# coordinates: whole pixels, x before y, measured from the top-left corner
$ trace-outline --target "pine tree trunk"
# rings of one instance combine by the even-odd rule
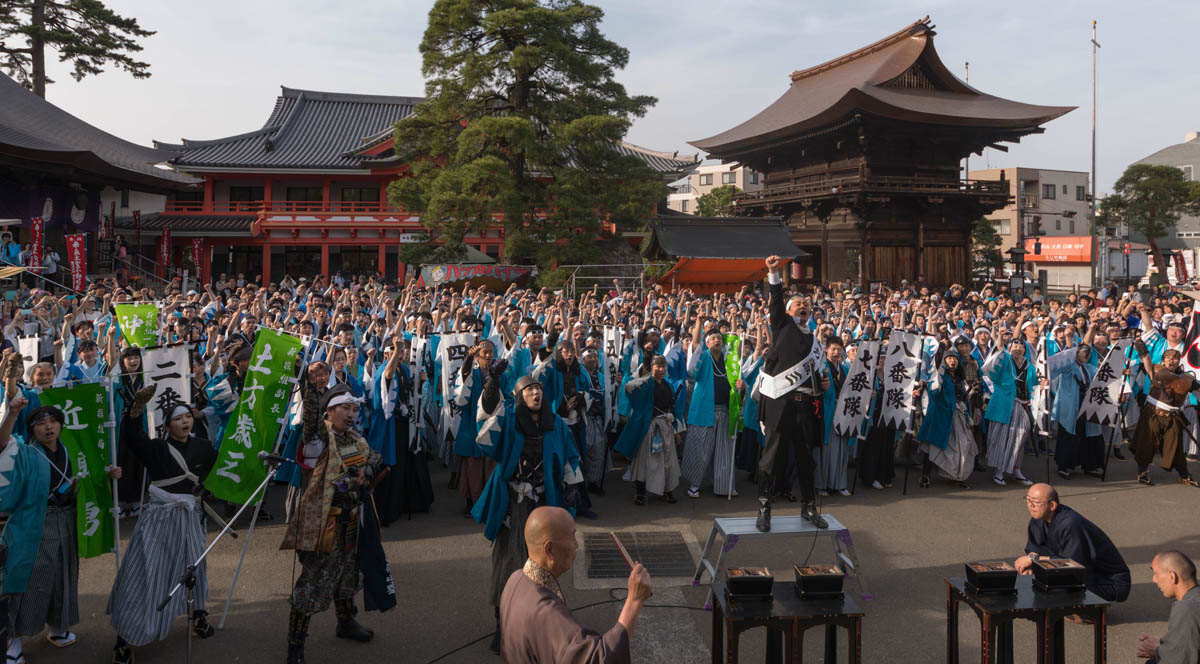
[[[45,52],[45,42],[42,34],[45,24],[45,0],[33,0],[31,12],[31,22],[34,36],[30,39],[33,91],[36,95],[44,99],[46,90]]]
[[[1147,241],[1151,250],[1151,255],[1154,264],[1157,270],[1154,274],[1150,276],[1150,285],[1155,286],[1169,283],[1169,277],[1167,273],[1167,266],[1161,250],[1154,237],[1147,235]]]

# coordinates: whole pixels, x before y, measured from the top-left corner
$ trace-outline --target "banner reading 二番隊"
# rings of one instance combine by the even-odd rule
[[[120,331],[122,335],[131,346],[143,348],[157,345],[158,314],[159,315],[158,305],[154,303],[145,304],[117,304],[113,305]]]
[[[114,533],[112,484],[105,469],[109,464],[109,431],[104,425],[108,419],[107,393],[103,385],[97,382],[42,390],[39,396],[42,406],[55,406],[63,412],[64,422],[59,439],[66,449],[71,471],[77,480],[77,516],[78,554],[80,558],[93,557],[108,553],[114,549]],[[57,486],[62,479],[52,468],[51,473],[51,487]]]
[[[266,465],[258,459],[258,452],[271,452],[284,419],[289,399],[296,357],[300,354],[303,342],[300,338],[262,328],[258,333],[242,392],[220,442],[217,461],[205,484],[217,498],[242,504],[250,500],[267,473]]]

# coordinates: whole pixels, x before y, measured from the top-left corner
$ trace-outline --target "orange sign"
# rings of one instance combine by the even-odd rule
[[[1025,248],[1028,253],[1024,257],[1025,262],[1076,263],[1091,263],[1091,238],[1087,236],[1056,236],[1052,237],[1042,236],[1040,240],[1040,253],[1034,253],[1036,239],[1025,239]]]

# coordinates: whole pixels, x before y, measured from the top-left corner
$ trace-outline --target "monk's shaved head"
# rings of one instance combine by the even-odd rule
[[[1059,497],[1057,492],[1051,485],[1044,483],[1039,483],[1031,486],[1027,493],[1027,497],[1040,501],[1051,502],[1059,502]]]
[[[1154,563],[1165,571],[1173,572],[1179,576],[1181,581],[1185,583],[1196,583],[1196,568],[1194,563],[1186,555],[1179,551],[1175,550],[1169,550],[1160,553],[1154,558]]]
[[[543,554],[543,545],[548,541],[573,538],[574,520],[570,513],[563,508],[550,506],[544,506],[533,509],[528,518],[525,527],[524,536],[530,558],[540,564],[544,563],[540,558]]]

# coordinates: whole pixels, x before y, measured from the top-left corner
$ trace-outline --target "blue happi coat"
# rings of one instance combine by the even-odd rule
[[[984,416],[986,420],[1003,424],[1008,424],[1011,417],[1013,406],[1016,396],[1016,366],[1008,350],[1001,350],[994,354],[994,358],[989,364],[985,363],[981,369],[981,374],[987,377],[992,385],[992,394]],[[1025,367],[1027,385],[1030,391],[1038,384],[1034,362],[1027,359]]]
[[[489,478],[480,496],[470,512],[476,521],[485,525],[484,534],[488,540],[494,540],[507,516],[509,505],[509,482],[515,474],[526,439],[516,426],[515,403],[505,404],[502,400],[491,413],[484,411],[481,403],[478,416],[480,429],[478,441],[481,451],[498,463]],[[554,417],[552,428],[543,432],[543,470],[545,481],[545,505],[563,507],[563,492],[566,486],[583,482],[577,448],[570,430],[562,418],[543,408],[543,416]]]
[[[829,388],[825,390],[822,396],[822,418],[824,422],[824,433],[823,442],[826,446],[830,443],[838,398],[837,389],[832,379],[833,373],[833,366],[826,358],[825,365],[830,377],[830,383]],[[841,370],[844,376],[848,377],[850,366],[849,362],[841,362]],[[856,438],[849,438],[847,444],[853,447],[856,443]]]
[[[455,386],[455,397],[457,405],[461,408],[461,419],[458,427],[454,445],[454,454],[463,457],[481,457],[484,453],[477,443],[478,427],[476,416],[485,381],[485,376],[478,366],[473,366],[467,379],[464,381],[460,370]],[[511,394],[513,387],[510,374],[506,373],[501,376],[499,388],[502,395]],[[506,404],[510,400],[506,398]]]
[[[397,463],[396,416],[396,409],[401,397],[399,376],[403,376],[404,384],[411,384],[407,363],[397,362],[396,373],[390,380],[384,379],[382,367],[370,384],[370,397],[365,438],[372,450],[381,454],[383,465],[393,466]],[[383,403],[386,395],[388,403]]]
[[[695,361],[695,365],[689,372],[689,381],[695,381],[688,408],[687,421],[688,426],[704,426],[711,427],[715,425],[714,404],[714,375],[713,371],[714,361],[710,352],[706,346],[700,352]]]
[[[953,378],[948,372],[942,371],[935,382],[931,384],[928,393],[928,402],[922,423],[917,435],[917,439],[945,451],[953,428],[953,419],[957,405]]]
[[[642,443],[654,418],[654,381],[652,376],[646,375],[628,382],[622,389],[628,393],[631,413],[613,448],[629,459],[635,459]],[[673,408],[676,434],[686,430],[685,419],[684,395],[685,388],[671,386],[675,396]]]
[[[1060,428],[1075,435],[1079,408],[1083,397],[1092,378],[1098,368],[1090,363],[1081,365],[1076,360],[1078,345],[1061,351],[1047,359],[1048,372],[1054,377],[1058,378],[1058,385],[1050,415]],[[1100,436],[1101,429],[1099,424],[1087,422],[1083,436]]]
[[[41,542],[50,487],[50,473],[49,462],[39,450],[12,439],[0,453],[0,511],[10,514],[2,539],[7,547],[7,558],[2,593],[23,593],[26,589]]]

